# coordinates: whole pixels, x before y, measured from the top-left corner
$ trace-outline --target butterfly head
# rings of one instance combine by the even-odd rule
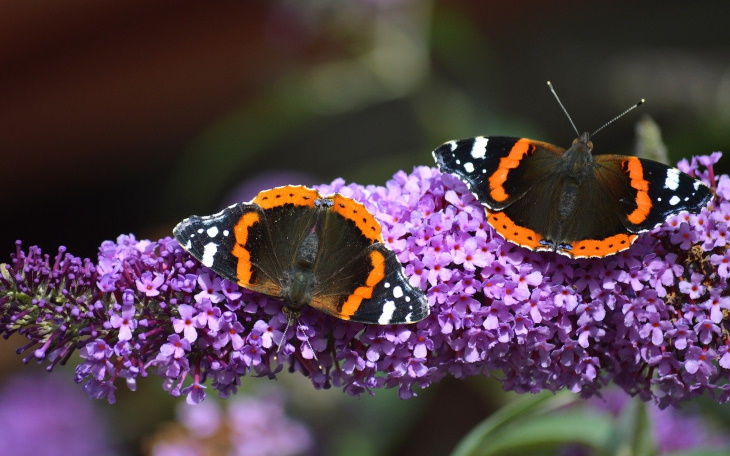
[[[594,160],[592,155],[593,145],[588,132],[584,132],[577,138],[573,142],[570,148],[563,154],[564,171],[568,177],[572,177],[579,181],[585,178],[586,174],[590,173]]]
[[[578,137],[573,140],[571,149],[577,146],[587,151],[587,153],[591,153],[593,148],[593,144],[590,140],[590,136],[591,136],[589,132],[584,132]]]

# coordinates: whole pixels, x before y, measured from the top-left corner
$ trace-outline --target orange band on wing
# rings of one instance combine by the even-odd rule
[[[533,146],[531,140],[519,139],[512,147],[508,155],[500,159],[499,165],[497,169],[489,178],[490,197],[496,201],[501,202],[506,200],[509,196],[503,186],[507,179],[510,170],[518,167],[522,159],[527,155],[533,151]]]
[[[618,234],[602,240],[584,240],[571,243],[573,250],[561,250],[561,252],[574,258],[597,257],[603,257],[609,255],[628,249],[638,236],[635,234]]]
[[[532,249],[537,249],[542,246],[540,242],[543,238],[543,236],[528,228],[520,227],[503,212],[494,212],[488,211],[488,223],[503,237],[509,241],[518,245]]]
[[[624,165],[628,171],[630,180],[630,186],[638,191],[635,200],[637,207],[628,216],[628,220],[634,224],[639,224],[645,221],[649,214],[652,207],[652,203],[648,194],[649,184],[644,178],[643,168],[639,159],[635,157],[631,157],[624,160]]]
[[[381,227],[379,223],[364,205],[350,198],[345,197],[339,194],[326,197],[334,202],[333,203],[331,210],[354,222],[362,234],[372,242],[383,242],[381,231]]]
[[[375,286],[385,278],[385,257],[380,251],[374,250],[369,254],[372,268],[365,282],[365,286],[358,287],[354,291],[343,304],[339,317],[343,319],[349,319],[358,309],[363,299],[371,299]]]
[[[259,222],[260,218],[258,212],[248,212],[241,217],[234,227],[234,231],[236,242],[231,253],[238,258],[236,273],[239,285],[246,287],[250,286],[252,274],[252,266],[250,260],[250,253],[245,247],[248,241],[249,230],[254,224]]]
[[[263,209],[268,209],[286,204],[292,204],[296,206],[303,206],[314,207],[316,200],[322,198],[318,191],[302,186],[283,186],[261,192],[250,202],[259,206]]]

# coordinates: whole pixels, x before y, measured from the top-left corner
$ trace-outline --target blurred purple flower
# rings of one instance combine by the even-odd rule
[[[718,191],[715,199],[699,215],[679,214],[641,238],[628,250],[604,259],[573,260],[552,253],[534,253],[506,242],[486,224],[484,210],[459,179],[422,166],[410,173],[398,172],[384,187],[349,185],[340,180],[317,188],[324,194],[337,192],[363,202],[382,223],[384,238],[396,252],[413,284],[427,290],[432,316],[414,325],[368,326],[334,319],[310,307],[305,308],[296,327],[285,331],[287,320],[279,301],[245,290],[217,277],[182,250],[175,240],[138,241],[131,235],[102,243],[97,264],[69,255],[62,247],[55,258],[44,256],[36,246],[25,252],[19,247],[0,277],[0,332],[8,335],[18,332],[30,340],[24,348],[52,365],[66,361],[78,346],[84,361],[77,368],[77,379],[92,396],[113,399],[114,383],[120,376],[131,385],[152,367],[165,379],[164,386],[172,395],[188,394],[188,401],[199,402],[204,396],[203,382],[224,396],[235,394],[242,375],[275,377],[285,366],[310,378],[315,388],[337,387],[355,395],[381,388],[397,388],[404,399],[449,374],[461,378],[500,370],[503,388],[525,393],[566,388],[590,397],[610,380],[644,400],[656,399],[662,407],[705,394],[722,403],[730,399],[728,292],[728,255],[726,243],[711,242],[730,220],[730,177],[713,175],[717,154],[679,163]],[[120,315],[131,323],[120,325]]]
[[[649,404],[647,409],[651,432],[657,455],[667,455],[680,452],[691,451],[730,449],[730,439],[719,429],[714,429],[710,423],[706,422],[699,410],[678,409],[673,407],[662,409],[653,404]],[[614,389],[610,389],[604,393],[602,398],[597,398],[588,402],[590,407],[618,416],[624,412],[632,399],[625,393]]]
[[[209,401],[193,407],[186,404],[178,407],[177,414],[179,426],[172,432],[159,433],[153,437],[150,455],[155,456],[181,455],[200,456],[212,454],[279,456],[302,454],[312,448],[314,442],[308,428],[285,415],[284,408],[284,400],[281,394],[269,393],[258,397],[242,397],[231,400],[225,406]]]
[[[0,390],[0,445],[3,454],[17,456],[62,456],[69,455],[82,456],[111,455],[116,454],[108,438],[109,434],[104,418],[83,393],[60,376],[41,375],[17,375],[6,379]]]

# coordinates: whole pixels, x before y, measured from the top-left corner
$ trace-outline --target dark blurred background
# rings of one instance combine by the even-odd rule
[[[415,165],[433,165],[429,151],[449,139],[479,135],[520,135],[568,147],[575,134],[544,83],[551,80],[580,130],[593,130],[641,98],[649,102],[595,137],[596,153],[633,154],[635,124],[644,113],[653,117],[662,130],[672,160],[730,148],[730,40],[727,27],[730,4],[718,2],[536,2],[429,1],[425,0],[201,1],[73,0],[0,1],[0,207],[3,223],[0,232],[0,262],[7,260],[17,238],[52,252],[61,244],[77,255],[94,257],[101,242],[127,232],[152,240],[169,234],[176,222],[189,215],[214,213],[233,197],[249,199],[252,185],[328,182],[337,177],[363,184],[382,184],[399,169],[409,170]],[[406,422],[401,436],[389,444],[392,449],[412,448],[417,435],[441,434],[438,445],[448,448],[491,408],[488,400],[467,410],[460,406],[477,394],[467,383],[446,382],[417,410],[454,415],[452,430],[442,429],[424,413]]]
[[[580,129],[592,130],[643,96],[649,101],[639,112],[653,116],[664,132],[672,159],[724,149],[730,142],[730,40],[726,29],[730,6],[723,3],[635,2],[589,3],[576,1],[494,4],[474,1],[368,0],[167,2],[67,0],[63,1],[0,1],[0,206],[3,216],[0,244],[9,253],[16,238],[52,251],[61,243],[78,255],[93,256],[100,242],[126,232],[151,239],[169,234],[173,225],[188,214],[216,212],[231,189],[252,177],[273,171],[292,170],[310,175],[313,182],[328,182],[337,176],[364,184],[381,184],[398,169],[431,164],[430,151],[445,140],[478,134],[527,136],[567,146],[575,135],[544,84],[551,79]],[[596,153],[632,153],[634,128],[641,114],[633,114],[596,137]]]

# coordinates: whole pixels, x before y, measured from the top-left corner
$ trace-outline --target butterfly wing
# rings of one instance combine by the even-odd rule
[[[422,290],[410,286],[394,253],[381,244],[381,231],[379,223],[363,205],[339,194],[327,198],[332,203],[317,229],[319,236],[319,249],[314,269],[317,282],[311,305],[324,312],[341,319],[373,324],[386,324],[409,323],[425,318],[428,314],[428,307]]]
[[[556,171],[556,165],[565,150],[550,144],[523,138],[501,137],[478,137],[447,142],[433,151],[433,155],[440,170],[457,175],[464,182],[481,203],[492,210],[501,210],[520,199],[536,185],[551,175],[544,170]]]
[[[349,262],[338,267],[336,271],[319,269],[318,273],[323,278],[312,302],[312,306],[326,313],[341,319],[370,324],[397,324],[418,322],[429,315],[428,303],[423,291],[410,285],[394,252],[381,243],[375,243],[363,250]],[[329,279],[323,279],[329,275]]]
[[[355,321],[369,323],[376,322],[380,324],[400,324],[417,322],[427,317],[430,312],[428,302],[425,295],[421,289],[411,286],[396,255],[383,244],[373,244],[368,254],[372,256],[381,257],[384,264],[384,277],[375,284],[371,298],[362,301],[351,319]]]
[[[624,156],[608,155],[600,155],[595,157],[598,165],[597,176],[612,191],[612,196],[620,201],[623,215],[623,223],[627,230],[633,233],[640,233],[651,229],[662,223],[670,216],[685,211],[697,214],[712,198],[712,191],[699,180],[674,168],[652,160]]]
[[[291,265],[305,238],[315,226],[318,210],[315,204],[320,195],[314,190],[299,186],[286,186],[260,192],[252,202],[235,204],[214,215],[204,217],[194,216],[188,218],[176,226],[173,232],[179,243],[197,259],[221,276],[246,288],[275,297],[281,297],[283,273]]]
[[[270,258],[256,259],[255,254],[272,243],[266,225],[266,218],[261,208],[255,205],[240,203],[231,206],[216,214],[209,216],[191,216],[179,223],[173,230],[174,235],[182,247],[205,266],[224,278],[252,290],[276,297],[280,295],[281,285],[276,275],[271,272],[273,267]]]
[[[487,221],[501,236],[518,245],[535,250],[551,249],[551,244],[545,242],[545,234],[552,232],[552,227],[557,221],[553,210],[557,205],[559,196],[556,192],[561,158],[566,150],[547,143],[522,138],[502,137],[475,137],[446,143],[435,150],[433,154],[440,169],[457,175],[484,206],[492,211],[487,211]]]
[[[570,257],[605,256],[611,249],[628,248],[632,240],[627,238],[611,238],[625,231],[621,217],[611,209],[614,203],[610,195],[601,188],[601,183],[590,175],[583,179],[578,186],[568,190],[565,181],[555,173],[536,184],[527,196],[516,201],[502,211],[488,213],[488,221],[500,235],[519,245],[535,250],[553,250]],[[603,240],[610,239],[605,245],[589,244],[588,240]]]
[[[710,189],[698,180],[676,169],[654,161],[627,156],[609,155],[595,155],[594,174],[585,178],[577,195],[578,200],[575,215],[566,221],[564,233],[569,248],[559,252],[575,258],[592,257],[603,257],[627,249],[638,237],[637,233],[645,232],[664,222],[668,217],[683,211],[698,212],[708,203],[712,195]]]

